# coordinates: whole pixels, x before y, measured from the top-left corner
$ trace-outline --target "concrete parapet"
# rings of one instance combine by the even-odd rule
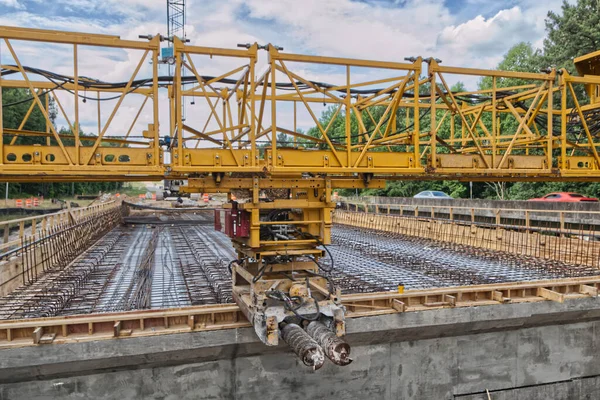
[[[555,397],[560,398],[582,398],[595,392],[600,366],[594,359],[599,345],[600,298],[568,300],[562,304],[551,302],[512,304],[500,306],[445,309],[352,319],[348,323],[348,341],[353,347],[353,364],[342,368],[329,363],[317,372],[304,368],[287,347],[268,348],[261,344],[249,328],[138,338],[128,338],[62,345],[44,345],[0,351],[0,399],[85,398],[139,399],[144,398],[179,399],[319,399],[328,398],[351,399],[484,399],[486,389],[491,391],[493,399],[514,398],[547,399],[550,393],[577,393],[576,397]]]

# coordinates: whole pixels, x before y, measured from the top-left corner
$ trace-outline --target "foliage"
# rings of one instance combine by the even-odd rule
[[[78,182],[76,183],[18,183],[9,185],[9,196],[17,197],[36,196],[40,195],[56,197],[78,194],[95,194],[101,191],[105,192],[118,190],[123,184],[115,182]],[[18,129],[33,102],[31,94],[27,89],[4,88],[2,92],[3,112],[3,125],[5,129]],[[36,104],[22,129],[41,132],[46,132],[46,119]],[[15,144],[20,145],[45,144],[47,140],[43,137],[21,136],[16,139]],[[48,100],[49,105],[48,114],[54,126],[57,113],[56,106],[52,98]],[[10,143],[13,135],[4,135],[4,144]],[[70,129],[63,128],[58,131],[62,134],[71,135]],[[5,196],[5,185],[0,185],[0,198]],[[43,105],[47,102],[44,94],[40,98]],[[73,140],[66,139],[65,144],[72,144]],[[52,144],[56,143],[52,138]],[[82,135],[86,134],[81,130]]]
[[[456,198],[465,197],[469,195],[468,183],[453,181],[421,181],[408,180],[406,181],[388,181],[385,189],[364,189],[359,195],[370,196],[408,197],[411,197],[420,192],[428,190],[433,190],[442,191]],[[354,196],[356,193],[354,189],[344,189],[337,192],[343,196]]]
[[[31,94],[28,89],[4,88],[2,92],[2,99],[3,107],[2,112],[4,129],[18,129],[33,102]],[[30,131],[45,131],[46,127],[46,121],[44,115],[36,104],[22,129]],[[36,138],[29,136],[22,136],[17,139],[16,144],[40,144],[44,142],[44,138]],[[49,106],[48,114],[52,122],[54,121],[57,113],[54,101],[50,98],[48,102]],[[4,144],[10,143],[11,137],[4,134]],[[46,95],[43,95],[39,98],[44,105],[46,102]]]
[[[543,58],[547,65],[555,65],[559,68],[566,68],[571,74],[576,71],[572,60],[579,56],[596,51],[600,48],[600,2],[596,0],[578,0],[575,4],[571,4],[565,0],[563,1],[561,14],[550,11],[547,16],[546,23],[547,36],[544,42],[544,54]]]
[[[545,21],[547,36],[542,50],[534,49],[531,43],[518,43],[509,50],[496,68],[507,71],[536,72],[548,66],[567,69],[571,73],[575,73],[575,68],[572,60],[576,57],[600,49],[600,0],[578,0],[573,4],[564,0],[560,13],[549,12]],[[600,196],[600,183],[517,182],[519,183],[477,182],[472,184],[474,197],[521,199],[541,196],[551,191],[575,191],[594,196]],[[468,183],[452,181],[389,181],[384,189],[365,189],[362,194],[386,196],[411,196],[423,190],[441,190],[455,197],[467,197],[469,193]],[[63,195],[73,190],[77,193],[92,193],[102,190],[115,190],[119,184],[76,183],[72,184],[47,183],[11,185],[11,191],[30,194]],[[3,89],[3,104],[14,104],[3,108],[3,127],[17,129],[31,104],[31,93],[25,89]],[[351,144],[365,142],[375,129],[385,111],[385,107],[374,107],[357,115],[353,112],[350,116]],[[328,130],[328,139],[334,144],[347,144],[345,112],[332,105],[322,113],[319,119],[321,127]],[[393,123],[389,130],[391,135],[401,133],[409,129],[413,119],[412,111],[398,110],[397,116],[387,116],[379,131],[384,132],[389,124]],[[304,138],[295,139],[290,134],[278,133],[277,140],[281,147],[292,147],[296,145],[308,148],[327,148],[327,144],[318,144]],[[41,112],[36,106],[23,129],[34,131],[46,131],[46,122]],[[449,139],[451,130],[451,119],[441,109],[435,115],[439,125],[438,136],[443,140]],[[500,88],[521,85],[526,82],[515,78],[498,78],[495,85]],[[517,122],[507,115],[500,115],[500,123],[504,130],[516,129]],[[17,139],[17,144],[43,143],[46,139],[23,136]],[[324,139],[320,129],[316,125],[303,134],[320,140]],[[478,85],[479,90],[491,89],[493,83],[492,78],[483,78]],[[421,121],[421,133],[431,131],[430,118],[423,117]],[[49,113],[53,123],[56,116],[55,102],[50,101]],[[390,147],[393,151],[413,151],[410,145]],[[450,89],[454,92],[465,91],[464,83],[458,82]],[[429,84],[422,84],[419,89],[424,96],[432,90]],[[442,153],[451,151],[448,146],[441,142],[436,147]],[[261,155],[271,143],[261,143],[258,147]],[[338,191],[343,195],[355,194],[353,189]],[[483,115],[483,122],[489,125],[489,115]],[[70,134],[69,130],[62,128],[61,133]],[[10,136],[5,135],[5,144],[10,140]],[[373,150],[389,150],[386,146]],[[578,86],[578,95],[584,95]],[[455,121],[455,128],[459,128],[459,122]],[[0,194],[5,190],[1,185]],[[544,127],[539,129],[544,134]]]
[[[515,45],[505,54],[503,59],[497,66],[498,70],[521,72],[529,72],[538,71],[542,63],[542,56],[540,51],[533,48],[532,44],[524,41]],[[523,79],[513,78],[498,78],[495,85],[499,88],[524,85],[531,82]],[[492,89],[492,77],[484,77],[479,84],[479,90]]]

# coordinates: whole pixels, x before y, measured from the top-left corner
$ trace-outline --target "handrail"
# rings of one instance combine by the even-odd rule
[[[544,213],[557,213],[561,212],[566,213],[576,213],[600,215],[600,211],[564,210],[556,210],[534,209],[527,208],[495,207],[479,207],[457,206],[451,205],[451,200],[447,200],[449,201],[448,205],[405,204],[395,203],[377,203],[362,201],[358,201],[351,199],[340,199],[339,202],[344,203],[365,206],[376,206],[384,208],[389,207],[393,209],[412,208],[430,208],[451,209],[455,210],[459,209],[472,210],[491,210],[514,211],[519,211],[537,213],[537,212]]]
[[[446,205],[412,205],[387,203],[383,204],[375,203],[365,203],[341,201],[341,209],[347,211],[357,211],[372,212],[377,215],[386,214],[390,216],[392,210],[399,210],[399,216],[411,216],[421,218],[436,219],[436,215],[444,214],[444,219],[450,222],[469,222],[473,224],[484,219],[493,219],[496,226],[507,225],[506,220],[518,220],[523,221],[523,227],[528,228],[553,225],[561,232],[566,232],[575,226],[579,226],[579,231],[594,234],[593,226],[600,226],[600,211],[560,210],[526,209],[479,207],[471,207]],[[422,215],[426,213],[431,215]]]
[[[61,224],[71,221],[76,221],[89,215],[94,214],[102,210],[121,204],[115,200],[91,205],[85,207],[67,208],[57,212],[14,219],[0,222],[0,233],[2,233],[2,244],[0,244],[0,252],[3,252],[12,247],[20,244],[23,239],[32,239],[41,238],[46,230]],[[11,240],[11,228],[18,227],[18,237]]]

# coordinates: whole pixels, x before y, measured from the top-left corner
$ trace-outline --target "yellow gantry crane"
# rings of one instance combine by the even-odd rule
[[[239,256],[231,265],[234,298],[265,344],[276,345],[280,337],[298,350],[315,339],[321,346],[303,354],[303,362],[316,368],[323,363],[323,353],[339,365],[349,364],[349,348],[338,337],[345,335],[344,311],[339,301],[340,294],[328,275],[326,247],[330,242],[334,188],[383,187],[388,179],[519,180],[574,180],[597,181],[600,177],[600,51],[575,59],[579,77],[557,69],[529,73],[450,67],[433,58],[414,57],[402,62],[362,60],[286,53],[272,45],[249,44],[233,49],[193,46],[171,37],[173,76],[160,76],[161,35],[150,35],[144,40],[124,40],[114,36],[6,27],[0,27],[2,58],[0,94],[12,89],[27,89],[32,99],[28,112],[18,126],[0,126],[0,181],[135,181],[166,179],[187,179],[187,192],[236,192],[237,201],[231,200],[216,220],[231,238]],[[124,81],[100,80],[80,71],[91,63],[81,57],[91,49],[126,53],[133,62]],[[486,78],[489,89],[453,93],[450,83],[467,77]],[[324,66],[335,72],[336,83],[311,80],[305,71]],[[34,110],[40,110],[46,122],[43,132],[23,129]],[[62,65],[72,65],[72,72],[60,73],[46,69],[52,55],[63,57]],[[59,133],[51,117],[53,109],[69,129]],[[160,121],[159,103],[169,108],[169,122]],[[298,129],[299,120],[317,127],[308,133]],[[318,118],[323,105],[329,106],[330,120]],[[184,104],[195,103],[196,110],[183,117]],[[82,121],[98,131],[82,133]],[[2,102],[3,113],[14,105]],[[39,57],[31,57],[31,49],[39,49]]]

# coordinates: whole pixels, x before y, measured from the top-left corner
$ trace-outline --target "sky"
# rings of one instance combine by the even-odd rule
[[[544,20],[549,10],[560,11],[561,0],[270,0],[187,0],[186,36],[195,45],[232,48],[238,43],[257,42],[261,44],[271,43],[284,47],[285,52],[379,60],[400,61],[409,56],[435,57],[442,60],[444,65],[479,68],[494,68],[511,46],[523,41],[530,42],[536,47],[541,47],[545,33]],[[0,0],[0,25],[4,25],[109,34],[135,40],[139,34],[166,34],[166,0]],[[80,67],[82,75],[112,80],[127,79],[140,57],[132,52],[89,49],[84,51]],[[69,49],[45,47],[43,59],[35,48],[23,47],[23,62],[65,73],[72,71]],[[336,80],[340,75],[332,69],[301,66],[299,70],[310,79],[322,81]],[[211,65],[207,61],[205,70],[210,74],[226,66],[218,63]],[[0,48],[2,63],[8,62],[5,48]],[[123,122],[132,112],[132,108],[116,119]],[[312,125],[310,119],[305,115],[299,125]],[[477,82],[466,80],[467,88],[474,89]],[[141,75],[150,70],[148,65],[144,65]],[[91,122],[91,111],[84,110],[87,116]]]

